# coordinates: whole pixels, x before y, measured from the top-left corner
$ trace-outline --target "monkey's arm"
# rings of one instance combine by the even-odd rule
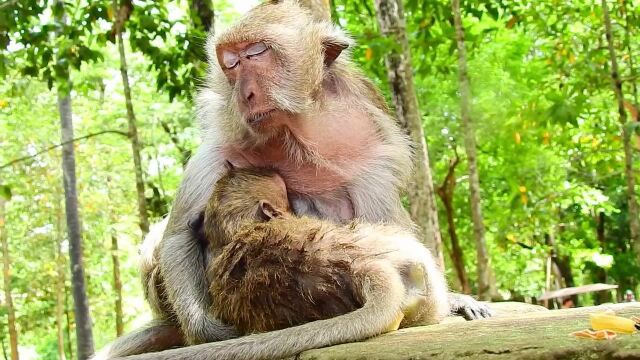
[[[190,218],[202,211],[213,189],[214,184],[220,176],[224,168],[223,161],[215,144],[205,140],[194,157],[189,161],[179,190],[177,194],[159,250],[160,271],[165,284],[166,294],[178,321],[189,343],[197,343],[224,340],[237,336],[234,329],[208,316],[210,302],[205,272],[204,255],[198,242],[188,227]]]
[[[169,350],[158,353],[143,354],[125,358],[142,360],[149,359],[194,359],[239,360],[279,359],[295,355],[305,350],[365,339],[393,329],[402,315],[401,308],[405,294],[405,289],[398,272],[387,264],[370,263],[363,266],[361,275],[362,292],[365,302],[363,307],[350,313],[326,320],[315,321],[298,326],[272,332],[257,334],[222,342],[204,344]]]

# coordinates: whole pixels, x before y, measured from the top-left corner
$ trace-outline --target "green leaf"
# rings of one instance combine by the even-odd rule
[[[7,201],[11,200],[12,195],[11,188],[7,185],[0,185],[0,197]]]

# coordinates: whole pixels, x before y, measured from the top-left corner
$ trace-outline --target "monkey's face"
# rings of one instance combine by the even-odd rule
[[[238,215],[242,217],[240,220],[259,220],[256,216],[254,211],[249,211],[250,208],[255,208],[261,202],[269,202],[274,206],[285,211],[289,212],[289,204],[286,185],[283,179],[277,172],[267,169],[248,169],[230,168],[228,171],[216,184],[212,200],[217,206],[230,215]]]
[[[231,101],[235,103],[246,125],[257,130],[267,127],[277,127],[282,125],[287,121],[291,114],[299,110],[301,105],[291,101],[291,96],[285,95],[286,88],[280,75],[283,69],[276,52],[264,41],[227,44],[218,46],[216,52],[219,63],[229,83],[232,87],[232,97]],[[290,101],[281,101],[283,96]]]
[[[209,241],[221,241],[225,244],[240,227],[248,222],[264,222],[291,212],[284,181],[280,175],[273,171],[260,169],[232,169],[216,183],[214,191],[207,205],[201,224],[204,236]],[[198,232],[198,228],[193,230]]]
[[[219,83],[224,85],[221,92],[227,97],[227,106],[235,108],[228,113],[240,114],[242,124],[254,133],[267,133],[271,130],[291,125],[295,121],[304,120],[310,112],[319,107],[323,84],[331,67],[342,51],[349,46],[350,40],[346,35],[328,22],[316,21],[294,1],[263,3],[229,29],[210,41],[210,61],[217,61],[219,75],[224,80]]]

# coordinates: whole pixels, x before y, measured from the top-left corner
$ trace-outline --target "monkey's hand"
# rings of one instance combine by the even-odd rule
[[[467,320],[475,320],[483,318],[491,317],[492,313],[490,309],[487,305],[476,300],[470,296],[456,293],[449,293],[449,299],[451,314],[462,316]]]
[[[228,340],[241,336],[234,327],[226,324],[206,314],[195,322],[193,318],[189,321],[188,328],[184,331],[187,337],[187,342],[192,345],[204,343]]]

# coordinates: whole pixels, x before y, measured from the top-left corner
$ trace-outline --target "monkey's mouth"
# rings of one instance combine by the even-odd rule
[[[272,109],[262,112],[255,113],[247,116],[247,120],[248,124],[254,126],[259,124],[271,118],[273,113],[276,111]]]

